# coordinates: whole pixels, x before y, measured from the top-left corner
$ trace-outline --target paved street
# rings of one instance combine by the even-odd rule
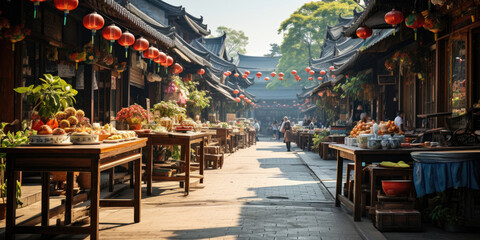
[[[255,146],[241,150],[227,157],[223,169],[206,171],[206,180],[203,188],[195,188],[186,198],[177,183],[154,183],[154,197],[147,197],[144,193],[142,201],[142,223],[132,224],[133,218],[131,209],[102,209],[100,218],[101,222],[101,239],[361,239],[345,215],[333,206],[333,200],[300,159],[295,152],[285,152],[284,143],[261,141]]]

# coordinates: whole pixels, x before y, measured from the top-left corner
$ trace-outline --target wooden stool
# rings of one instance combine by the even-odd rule
[[[206,146],[205,149],[205,168],[210,167],[214,169],[221,168],[223,167],[224,155],[219,146]]]

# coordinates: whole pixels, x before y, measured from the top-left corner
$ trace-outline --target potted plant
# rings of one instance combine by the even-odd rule
[[[75,103],[75,99],[74,97],[78,92],[69,84],[64,80],[57,76],[53,76],[50,74],[44,74],[45,79],[41,78],[39,79],[44,83],[37,86],[31,85],[27,87],[19,87],[14,89],[17,93],[26,94],[27,100],[33,107],[34,114],[31,116],[34,121],[32,124],[32,129],[38,130],[40,126],[46,124],[52,126],[59,125],[53,117],[56,113],[67,108]],[[39,114],[36,114],[37,110]]]
[[[429,215],[432,221],[438,226],[443,227],[446,231],[451,232],[460,232],[464,231],[464,223],[463,219],[459,213],[458,208],[458,203],[449,198],[447,193],[445,191],[439,193],[434,197],[432,201],[433,205],[429,211]]]
[[[147,120],[148,114],[152,114],[147,112],[142,106],[135,104],[133,105],[132,105],[127,108],[122,108],[117,114],[116,120],[119,121],[123,121],[128,123],[130,130],[140,130],[141,128],[142,123]]]
[[[26,129],[26,124],[25,120],[22,124],[22,130],[14,134],[11,132],[6,132],[5,127],[9,124],[5,123],[1,123],[0,138],[1,148],[6,148],[19,146],[19,145],[28,143],[28,136],[35,133]],[[5,159],[6,155],[5,153],[0,153],[0,196],[1,200],[0,205],[0,220],[5,218],[7,186],[6,180],[4,179],[4,175],[6,163]],[[17,204],[22,205],[22,202],[20,201],[21,193],[21,184],[18,180],[17,183],[16,193],[17,199]]]

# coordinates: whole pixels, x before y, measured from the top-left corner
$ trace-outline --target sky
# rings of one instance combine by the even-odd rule
[[[250,41],[246,47],[247,55],[260,56],[269,53],[270,47],[269,43],[276,43],[280,45],[282,41],[282,36],[276,33],[282,21],[286,19],[296,10],[304,4],[313,0],[163,0],[172,5],[177,6],[182,5],[191,14],[197,17],[203,16],[203,22],[208,25],[208,29],[216,35],[215,31],[218,26],[225,26],[237,30],[243,30]]]

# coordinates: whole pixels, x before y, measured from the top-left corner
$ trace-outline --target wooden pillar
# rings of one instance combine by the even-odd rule
[[[85,65],[84,68],[84,105],[84,109],[86,116],[90,118],[93,123],[94,119],[94,99],[93,82],[94,74],[95,72],[93,68],[93,65]]]

